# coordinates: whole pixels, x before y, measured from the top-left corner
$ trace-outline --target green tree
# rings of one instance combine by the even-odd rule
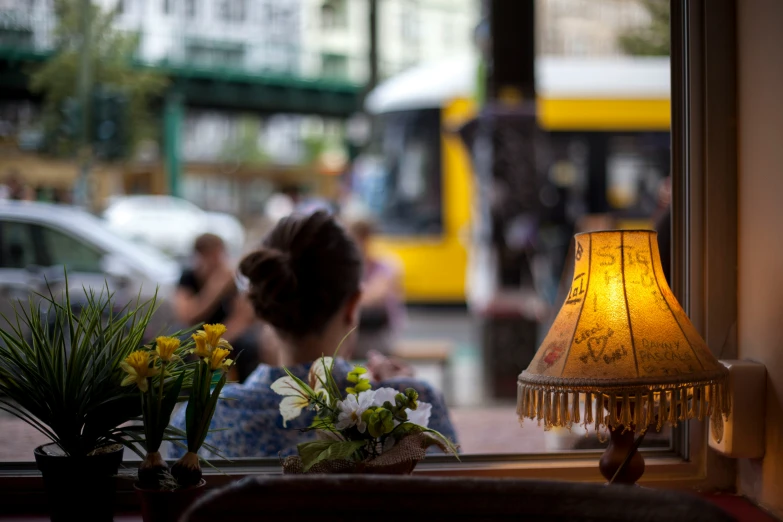
[[[651,23],[647,27],[628,30],[619,36],[618,43],[623,52],[630,55],[643,56],[670,56],[670,13],[668,0],[641,0],[651,17]]]
[[[259,123],[258,119],[250,115],[244,115],[239,118],[236,138],[226,145],[220,155],[221,160],[238,164],[256,166],[265,165],[270,162],[270,156],[258,145]]]
[[[123,134],[127,142],[126,153],[131,154],[140,140],[157,138],[158,122],[150,110],[151,102],[162,94],[168,84],[168,78],[155,72],[134,66],[133,62],[139,42],[139,34],[117,30],[114,25],[116,11],[106,11],[91,3],[89,14],[93,34],[90,55],[93,87],[121,95],[125,101],[122,120]],[[43,122],[47,135],[56,137],[50,145],[50,151],[59,155],[74,153],[78,142],[78,132],[60,132],[64,128],[68,128],[70,122],[64,121],[76,113],[81,116],[81,108],[74,108],[73,103],[77,96],[77,81],[79,70],[81,39],[79,2],[71,0],[55,0],[55,10],[57,21],[54,37],[56,52],[51,58],[31,72],[29,88],[44,97]],[[94,136],[95,129],[90,127],[89,136]]]

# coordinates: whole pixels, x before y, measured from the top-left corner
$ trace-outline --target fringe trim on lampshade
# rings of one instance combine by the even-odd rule
[[[584,426],[586,430],[593,425],[598,433],[603,429],[613,430],[618,427],[633,429],[638,433],[644,433],[651,427],[657,431],[667,424],[675,427],[680,422],[696,418],[700,420],[716,413],[728,418],[731,409],[727,379],[717,379],[712,381],[662,386],[628,387],[601,390],[569,389],[565,387],[519,381],[517,412],[521,424],[524,418],[535,420],[547,430],[560,427],[571,429],[574,424]]]

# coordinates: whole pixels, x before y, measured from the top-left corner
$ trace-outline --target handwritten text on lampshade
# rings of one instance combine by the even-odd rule
[[[698,374],[720,372],[721,368],[673,295],[664,277],[655,231],[611,231],[576,235],[575,268],[570,291],[554,323],[526,373],[555,378],[597,380],[608,384],[641,380],[668,383],[689,381]]]

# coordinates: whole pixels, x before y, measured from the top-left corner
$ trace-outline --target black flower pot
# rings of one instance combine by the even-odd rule
[[[123,457],[123,447],[118,445],[99,451],[94,455],[84,457],[54,456],[46,453],[43,448],[55,446],[54,443],[36,447],[34,453],[38,469],[42,472],[49,508],[51,522],[69,521],[100,522],[113,521],[116,486],[116,476]]]

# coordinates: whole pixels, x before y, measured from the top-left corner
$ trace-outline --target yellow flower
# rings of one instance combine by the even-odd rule
[[[207,338],[206,334],[202,329],[192,335],[196,346],[193,352],[197,356],[201,358],[206,358],[210,357],[211,353],[211,348],[207,342]]]
[[[156,352],[161,361],[166,363],[179,358],[175,355],[175,351],[180,347],[180,339],[173,337],[165,337],[161,336],[156,338]]]
[[[227,342],[221,338],[226,332],[226,327],[222,324],[203,324],[203,330],[206,335],[207,343],[214,349],[220,346],[223,347],[221,343],[225,343]]]
[[[159,370],[155,368],[150,368],[149,364],[150,360],[150,352],[143,350],[139,350],[131,353],[124,361],[120,363],[120,367],[128,374],[121,383],[122,386],[127,386],[135,383],[142,392],[146,392],[148,388],[148,378],[152,377],[158,374]]]
[[[226,340],[221,337],[226,331],[226,327],[221,324],[205,324],[203,330],[199,330],[192,336],[196,343],[196,347],[193,351],[199,358],[210,358],[214,350],[218,348],[224,349],[229,351],[233,349],[231,345]]]
[[[215,371],[219,369],[227,371],[233,362],[231,359],[226,359],[230,352],[228,350],[221,348],[216,348],[212,353],[209,360],[209,365],[211,370]]]

